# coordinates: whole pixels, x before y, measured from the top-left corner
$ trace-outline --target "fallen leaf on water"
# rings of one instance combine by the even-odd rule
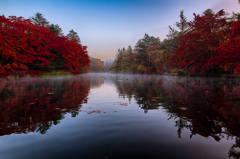
[[[128,104],[126,103],[121,103],[120,105],[124,106],[128,106]]]
[[[187,110],[189,108],[185,107],[179,107],[180,110]]]
[[[113,111],[113,113],[114,113],[118,111]]]
[[[102,113],[102,110],[95,110],[91,111],[87,111],[87,114],[98,113],[100,113],[98,114]]]
[[[102,113],[102,110],[96,110],[96,113]]]
[[[128,104],[126,103],[116,102],[112,104],[115,105],[119,105],[124,106],[128,106]]]

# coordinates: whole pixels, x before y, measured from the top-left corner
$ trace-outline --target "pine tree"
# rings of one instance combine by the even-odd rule
[[[179,29],[180,30],[179,35],[185,35],[183,34],[187,33],[188,29],[188,24],[187,19],[184,15],[184,11],[182,11],[184,10],[180,11],[180,22],[176,22],[176,25]]]
[[[72,31],[71,29],[67,35],[68,39],[71,40],[76,39],[78,43],[81,43],[80,38],[77,33],[78,32],[75,32],[72,28]]]
[[[44,17],[41,13],[37,12],[34,17],[30,17],[30,19],[33,23],[33,24],[41,26],[42,25],[46,26],[49,22],[48,22],[46,18],[44,18]]]

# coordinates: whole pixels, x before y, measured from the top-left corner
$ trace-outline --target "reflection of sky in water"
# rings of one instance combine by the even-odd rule
[[[104,84],[97,88],[94,88],[90,89],[90,92],[88,96],[88,103],[110,102],[114,102],[118,101],[118,94],[115,86],[113,85]]]
[[[59,113],[63,113],[64,117],[58,120],[59,124],[51,125],[44,135],[36,131],[32,132],[15,134],[0,136],[0,158],[39,158],[131,158],[135,158],[139,157],[146,158],[228,158],[228,154],[233,144],[237,143],[239,136],[236,121],[230,122],[236,117],[231,115],[231,120],[226,121],[231,109],[226,113],[221,111],[227,108],[238,108],[233,105],[238,101],[232,102],[232,99],[238,99],[238,88],[239,82],[227,80],[214,79],[158,76],[136,75],[92,74],[86,74],[77,76],[64,78],[25,80],[20,79],[19,81],[10,80],[0,84],[1,89],[5,88],[5,103],[8,103],[15,112],[8,115],[11,116],[18,113],[14,123],[18,121],[20,126],[22,121],[28,121],[35,114],[30,114],[22,115],[20,108],[30,106],[25,104],[20,100],[27,100],[35,106],[37,111],[43,111],[50,112],[50,114],[38,113],[48,121],[55,120],[55,110]],[[34,102],[36,95],[42,99],[43,105],[37,105],[48,109],[38,109]],[[18,104],[22,103],[21,107],[12,105],[7,99],[11,97],[16,97]],[[13,84],[17,92],[21,92],[22,94],[13,95]],[[7,128],[2,125],[0,132],[3,132]],[[72,118],[72,108],[77,115]],[[239,149],[237,146],[234,149],[237,153]],[[26,122],[24,126],[29,127],[28,123]],[[220,140],[218,141],[215,139],[216,135]],[[81,104],[86,97],[86,102]],[[49,95],[49,91],[54,93]],[[23,93],[28,93],[26,97]],[[216,99],[221,95],[221,99]],[[127,97],[132,97],[130,101]],[[8,125],[12,125],[11,120]],[[24,129],[24,127],[19,127],[19,129]],[[229,132],[233,131],[234,135]],[[228,125],[231,125],[230,130]],[[31,101],[33,95],[33,101]]]

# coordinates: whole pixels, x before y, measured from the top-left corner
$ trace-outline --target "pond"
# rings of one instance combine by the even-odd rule
[[[215,158],[219,159],[234,158],[240,158],[240,80],[232,79],[197,77],[185,77],[154,75],[140,75],[97,73],[91,73],[75,76],[38,78],[40,77],[11,79],[0,78],[0,159],[24,159],[28,158],[41,159],[60,158],[105,159],[141,158],[158,159],[179,158],[190,159]]]

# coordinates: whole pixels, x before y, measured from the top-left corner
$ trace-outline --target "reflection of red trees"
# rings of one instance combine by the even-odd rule
[[[190,126],[188,125],[193,135],[195,134],[199,134],[203,136],[212,136],[215,140],[220,140],[221,136],[225,134],[239,135],[240,130],[239,128],[240,122],[238,119],[240,115],[239,107],[240,103],[240,89],[239,83],[232,81],[229,82],[217,79],[208,80],[204,78],[196,78],[184,79],[183,77],[183,81],[178,81],[174,80],[167,84],[165,90],[167,96],[171,96],[174,100],[176,107],[186,107],[187,110],[176,109],[172,112],[169,110],[170,113],[177,113],[177,117],[178,116],[186,120],[191,122]],[[233,130],[237,132],[239,133],[234,133]]]
[[[169,113],[170,118],[176,120],[176,125],[178,128],[179,137],[183,128],[187,128],[191,131],[192,135],[199,134],[206,137],[210,136],[219,141],[223,135],[233,135],[240,136],[240,130],[239,128],[240,122],[239,118],[240,114],[240,84],[235,80],[224,80],[215,78],[211,79],[203,78],[174,77],[160,76],[155,77],[149,76],[142,76],[126,81],[117,86],[121,96],[127,96],[132,97],[132,94],[143,109],[155,109],[161,106]]]
[[[68,78],[62,79],[49,80],[47,79],[21,79],[20,81],[12,80],[8,80],[2,79],[0,86],[0,95],[1,93],[0,102],[0,135],[4,135],[14,133],[26,133],[35,131],[39,129],[41,133],[45,133],[47,129],[51,128],[51,125],[56,124],[63,118],[63,114],[68,112],[72,113],[72,117],[76,115],[82,103],[87,102],[87,97],[90,87],[89,78],[77,77],[76,78],[66,79]]]
[[[227,128],[231,133],[231,134],[238,135],[239,137],[240,131],[239,127],[240,123],[240,119],[239,121],[240,113],[240,86],[238,85],[234,85],[231,87],[227,87],[225,86],[221,88],[218,92],[210,93],[206,94],[207,98],[212,102],[212,105],[213,109],[217,111],[224,119],[225,125]]]

